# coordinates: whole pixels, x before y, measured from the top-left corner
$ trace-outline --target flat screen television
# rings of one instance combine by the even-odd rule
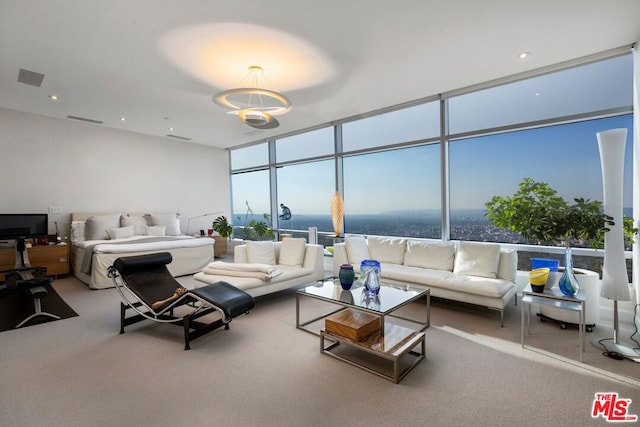
[[[0,214],[0,240],[6,240],[32,238],[47,237],[48,233],[48,214],[15,214]]]

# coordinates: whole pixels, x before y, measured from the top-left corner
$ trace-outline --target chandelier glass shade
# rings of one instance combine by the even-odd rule
[[[277,127],[280,124],[274,116],[285,114],[291,110],[292,106],[288,98],[278,92],[258,87],[258,78],[262,73],[262,68],[257,66],[251,66],[249,69],[249,76],[253,83],[254,87],[245,87],[232,89],[221,92],[213,96],[213,101],[217,104],[230,110],[228,113],[237,115],[241,121],[250,126],[260,129],[268,129]]]

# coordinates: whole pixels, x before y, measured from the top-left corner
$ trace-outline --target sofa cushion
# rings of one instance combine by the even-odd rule
[[[409,240],[406,244],[406,249],[403,264],[407,266],[425,268],[437,270],[441,270],[452,271],[454,266],[455,251],[455,247],[453,243],[422,242]]]
[[[456,253],[453,272],[457,274],[462,274],[490,278],[496,278],[500,256],[500,245],[496,243],[476,242],[460,242]]]
[[[345,239],[345,245],[349,262],[353,264],[355,268],[359,271],[359,266],[362,261],[363,260],[372,258],[370,256],[369,249],[367,244],[367,240],[362,236],[347,236]]]
[[[513,249],[502,249],[500,252],[500,258],[498,266],[497,274],[497,278],[503,279],[512,282],[516,282],[517,268],[518,259],[517,256],[517,250]]]
[[[254,263],[274,265],[276,264],[275,249],[274,245],[272,241],[247,241],[247,257],[249,263]]]
[[[309,268],[288,266],[277,266],[281,273],[268,282],[252,277],[231,276],[206,274],[202,272],[197,273],[193,276],[197,281],[208,284],[213,284],[219,281],[224,281],[229,283],[238,288],[246,291],[250,289],[258,288],[264,286],[268,286],[310,275],[313,273],[313,269]],[[201,287],[202,285],[196,284],[196,287]]]
[[[401,266],[390,264],[384,264],[381,269],[383,279],[389,279],[405,283],[414,284],[425,286],[433,289],[438,288],[467,294],[476,295],[492,298],[501,298],[511,290],[516,285],[505,280],[488,278],[458,274],[448,271]]]
[[[281,242],[280,247],[278,263],[280,265],[294,266],[298,267],[302,266],[304,260],[306,239],[302,238],[284,238]]]
[[[370,237],[368,240],[368,248],[371,259],[377,260],[381,262],[398,264],[402,264],[404,258],[406,243],[406,239],[394,238]]]

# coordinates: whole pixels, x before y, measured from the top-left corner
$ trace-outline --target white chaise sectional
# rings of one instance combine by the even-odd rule
[[[334,275],[337,275],[341,264],[352,264],[357,272],[362,259],[374,259],[381,262],[381,277],[387,282],[428,287],[432,296],[488,307],[501,312],[501,325],[503,325],[504,307],[511,301],[515,302],[516,288],[517,253],[514,249],[504,249],[498,243],[478,242],[433,242],[399,238],[370,237],[366,239],[362,236],[347,236],[344,243],[337,243],[334,247]]]
[[[265,280],[255,277],[241,277],[235,272],[231,275],[226,275],[221,272],[216,274],[207,274],[204,270],[193,275],[197,282],[196,288],[221,281],[225,281],[255,297],[318,281],[324,279],[323,250],[322,245],[309,244],[302,238],[285,238],[281,242],[261,241],[249,241],[234,248],[234,264],[249,264],[270,266],[279,273],[269,280]],[[215,268],[215,263],[210,265]]]

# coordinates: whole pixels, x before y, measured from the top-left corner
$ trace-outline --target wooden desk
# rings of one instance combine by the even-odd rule
[[[27,251],[31,266],[36,267],[46,267],[48,276],[64,275],[69,274],[69,245],[41,245],[28,248]],[[0,271],[10,270],[15,268],[15,248],[0,248]],[[5,276],[4,273],[0,273],[0,281],[4,281]]]

